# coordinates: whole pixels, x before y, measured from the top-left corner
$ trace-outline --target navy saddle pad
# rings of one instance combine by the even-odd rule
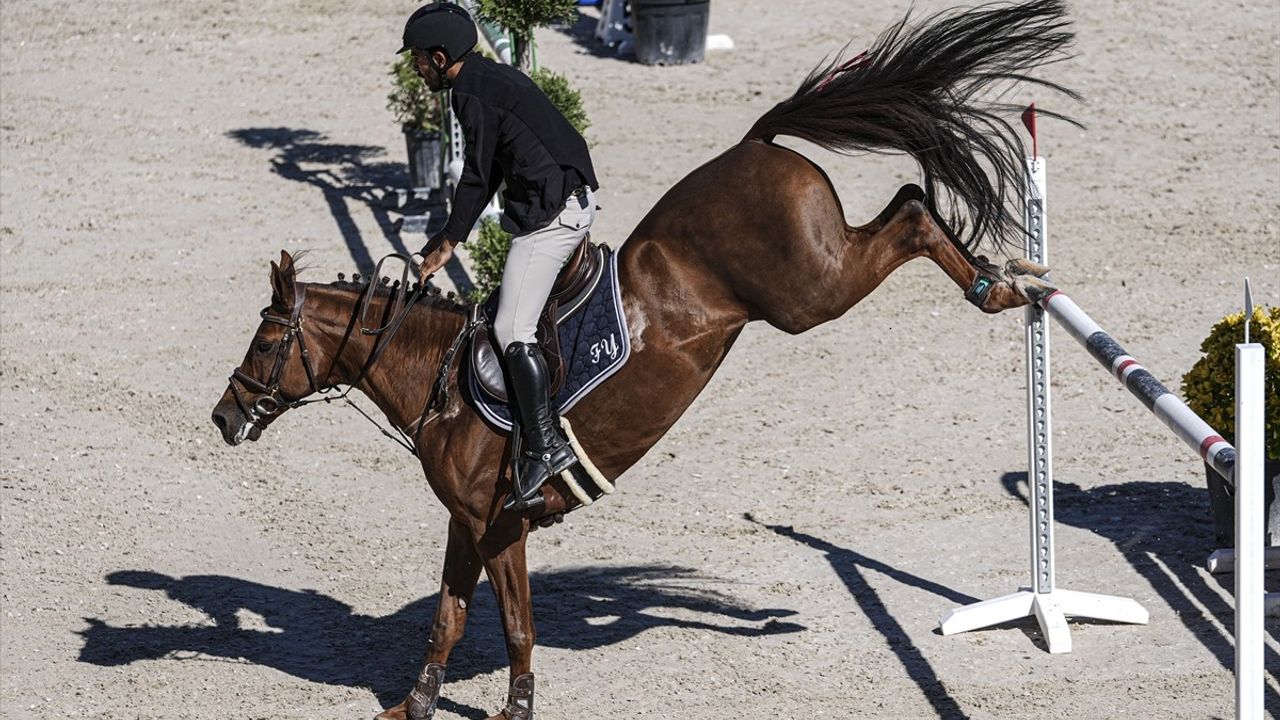
[[[564,414],[590,392],[619,370],[630,357],[630,344],[628,330],[622,308],[621,294],[618,281],[618,253],[605,247],[605,270],[595,290],[582,309],[560,323],[558,333],[565,370],[565,382],[553,401],[559,412]],[[471,397],[484,420],[503,431],[510,431],[512,427],[510,405],[492,397],[479,386],[473,367],[468,362],[467,385]]]

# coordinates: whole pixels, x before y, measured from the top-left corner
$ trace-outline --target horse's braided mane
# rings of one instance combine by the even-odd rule
[[[438,287],[431,286],[419,296],[416,305],[463,315],[468,315],[473,304],[464,300],[451,291],[444,295]],[[360,294],[367,290],[373,278],[362,278],[358,274],[347,280],[344,274],[339,273],[337,279],[326,284],[330,287]],[[390,278],[383,276],[373,289],[375,297],[391,297],[393,293],[414,292],[418,289],[418,283],[413,283],[407,287],[402,287],[398,281],[392,282]]]

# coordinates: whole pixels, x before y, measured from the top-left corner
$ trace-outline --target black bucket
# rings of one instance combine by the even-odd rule
[[[1235,501],[1234,488],[1220,477],[1212,467],[1205,463],[1211,515],[1215,533],[1215,540],[1217,548],[1233,548],[1235,544]],[[1264,517],[1263,523],[1274,544],[1280,533],[1280,524],[1270,522],[1271,508],[1280,489],[1280,459],[1265,459],[1264,464],[1264,481],[1265,489],[1263,506],[1260,510]]]
[[[645,65],[674,65],[699,62],[704,60],[709,19],[709,0],[631,0],[632,23],[636,58]]]
[[[442,187],[442,152],[441,133],[437,131],[429,131],[418,129],[405,129],[405,134],[410,176],[410,189],[434,189]]]

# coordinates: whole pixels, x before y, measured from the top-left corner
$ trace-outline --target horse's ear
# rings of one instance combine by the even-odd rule
[[[292,308],[295,297],[295,282],[296,274],[292,257],[286,252],[282,251],[280,264],[271,263],[272,304],[287,309]]]

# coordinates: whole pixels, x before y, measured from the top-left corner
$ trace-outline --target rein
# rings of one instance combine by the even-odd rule
[[[229,379],[230,389],[243,415],[259,430],[265,429],[263,419],[290,409],[320,402],[344,401],[373,424],[384,434],[413,454],[417,456],[416,436],[432,410],[439,411],[439,398],[448,398],[443,379],[438,377],[421,416],[411,425],[413,436],[392,424],[398,436],[393,434],[350,399],[349,394],[365,379],[394,337],[426,288],[426,283],[419,283],[411,293],[407,292],[411,259],[396,253],[381,258],[375,267],[369,283],[358,302],[339,347],[333,355],[326,378],[332,375],[333,368],[350,338],[352,329],[359,325],[361,335],[376,336],[375,344],[354,380],[339,394],[328,394],[338,391],[339,384],[320,385],[313,369],[303,330],[302,308],[305,301],[307,286],[301,285],[289,318],[270,314],[268,307],[259,313],[265,322],[282,325],[286,330],[278,348],[271,372],[265,384],[236,368]],[[389,321],[380,327],[365,327],[365,317],[374,296],[382,265],[388,259],[405,260],[405,266],[401,279],[392,288],[406,288],[406,293],[395,295],[396,301],[388,307]],[[306,399],[288,399],[280,391],[280,377],[289,358],[292,342],[297,338],[301,360],[308,379],[308,395],[320,393],[321,397]],[[442,375],[446,375],[460,342],[472,329],[470,322],[446,354]],[[251,405],[246,401],[240,387],[262,395]]]

